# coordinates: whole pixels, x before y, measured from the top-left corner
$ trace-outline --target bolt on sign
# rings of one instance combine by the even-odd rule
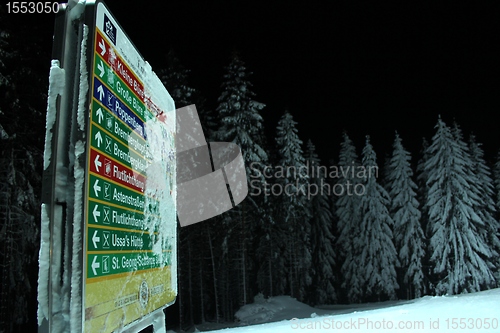
[[[56,18],[53,57],[49,85],[42,207],[42,238],[40,254],[39,305],[39,332],[113,332],[159,324],[164,308],[174,302],[177,294],[176,249],[176,214],[175,107],[173,100],[149,65],[139,53],[103,2],[73,2],[64,5]]]

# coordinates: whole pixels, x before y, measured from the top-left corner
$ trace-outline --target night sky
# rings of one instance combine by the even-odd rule
[[[347,130],[361,152],[366,134],[370,134],[380,161],[383,154],[390,153],[395,129],[399,132],[407,149],[415,156],[420,149],[423,135],[431,139],[439,113],[449,126],[455,119],[467,135],[473,131],[486,149],[490,161],[500,147],[500,123],[495,118],[500,111],[500,64],[499,12],[493,2],[470,2],[466,5],[439,1],[428,2],[358,1],[324,1],[320,4],[284,1],[273,1],[268,3],[235,1],[175,1],[168,2],[142,1],[132,6],[121,1],[109,0],[106,4],[144,57],[158,71],[165,63],[166,52],[172,48],[186,68],[191,69],[191,83],[206,96],[210,108],[215,109],[224,70],[233,51],[238,51],[250,71],[256,100],[267,105],[262,114],[270,140],[274,140],[277,121],[287,108],[298,122],[299,135],[304,142],[310,138],[317,147],[324,164],[331,158],[337,158],[342,131]],[[52,30],[51,17],[45,16],[48,31]],[[51,34],[41,31],[45,38]]]

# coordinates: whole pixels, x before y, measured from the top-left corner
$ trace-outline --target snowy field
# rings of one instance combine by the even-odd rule
[[[355,306],[339,305],[330,306],[319,309],[310,307],[287,296],[276,297],[268,300],[261,299],[252,304],[244,306],[237,314],[241,325],[249,326],[213,330],[215,326],[206,325],[198,327],[199,331],[211,330],[212,333],[244,333],[248,332],[271,333],[320,332],[440,332],[500,332],[500,288],[477,293],[454,296],[431,297],[427,296],[416,300],[365,304]]]

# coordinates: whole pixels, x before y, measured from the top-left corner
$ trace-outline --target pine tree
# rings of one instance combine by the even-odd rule
[[[264,214],[256,232],[258,240],[255,245],[256,263],[258,263],[257,274],[257,284],[258,292],[263,294],[266,297],[270,297],[284,294],[286,287],[286,279],[282,278],[286,275],[286,265],[283,254],[285,253],[283,239],[283,234],[282,229],[276,218],[276,206],[277,201],[275,196],[269,196],[263,204],[262,210]],[[269,179],[270,183],[273,180]]]
[[[176,105],[176,108],[181,108],[194,103],[193,98],[197,91],[189,85],[188,80],[189,74],[191,71],[185,68],[180,62],[173,50],[170,50],[167,55],[166,64],[167,64],[166,68],[160,70],[158,76],[173,99]]]
[[[425,237],[423,242],[424,244],[425,254],[422,262],[424,275],[424,289],[428,291],[435,290],[434,284],[432,280],[433,273],[432,264],[430,260],[431,253],[429,250],[430,247],[429,240],[431,233],[429,229],[427,199],[428,187],[427,182],[428,178],[428,174],[425,170],[425,164],[429,158],[429,144],[426,138],[422,138],[422,147],[420,151],[420,157],[417,163],[416,169],[417,179],[416,177],[417,191],[417,200],[420,205],[421,218],[420,223]]]
[[[287,277],[290,295],[303,300],[307,290],[312,282],[310,274],[311,261],[310,242],[309,236],[311,231],[310,220],[310,213],[307,209],[306,198],[309,179],[301,146],[303,142],[299,139],[295,121],[289,112],[285,112],[278,122],[276,141],[279,158],[279,170],[275,171],[280,190],[278,220],[286,238],[282,239],[282,248],[286,250],[287,264],[288,268]]]
[[[33,34],[33,27],[26,28],[25,22],[5,13],[4,7],[0,5],[0,180],[0,242],[1,246],[0,267],[0,326],[7,331],[32,331],[37,328],[25,326],[31,316],[30,309],[36,308],[36,291],[37,276],[36,272],[39,241],[40,203],[43,141],[44,135],[44,118],[46,107],[47,81],[47,73],[50,56],[44,52],[45,48],[41,47],[38,34]]]
[[[266,136],[263,136],[263,147],[269,156],[268,165],[258,170],[264,172],[265,187],[263,191],[259,193],[259,218],[255,235],[257,239],[255,243],[255,262],[258,264],[256,277],[257,281],[257,292],[267,297],[279,295],[284,295],[287,288],[287,279],[282,277],[287,275],[286,251],[283,239],[286,238],[282,225],[279,221],[279,215],[281,199],[279,195],[273,195],[270,189],[276,189],[279,185],[274,174],[275,170],[273,166],[279,164],[279,155],[276,147],[274,138],[268,141]],[[257,183],[261,181],[257,178]],[[263,190],[258,187],[258,191]]]
[[[192,310],[199,297],[194,295],[195,291],[194,285],[199,285],[203,283],[200,279],[198,272],[202,260],[195,253],[208,253],[206,238],[204,231],[204,226],[196,224],[186,228],[178,228],[178,238],[179,242],[178,255],[178,292],[177,301],[174,305],[179,317],[179,324],[181,328],[186,324],[192,326],[194,323],[194,314]],[[189,86],[189,78],[190,70],[184,68],[172,50],[170,50],[166,59],[166,68],[159,70],[159,78],[175,102],[177,109],[193,104],[196,104],[197,109],[205,136],[207,135],[206,122],[202,116],[203,110],[203,106],[198,103],[202,98],[198,90]]]
[[[500,150],[499,150],[496,156],[496,158],[493,170],[494,182],[496,196],[495,197],[496,210],[500,213]],[[499,214],[497,213],[497,217],[499,217]]]
[[[335,273],[335,253],[333,249],[334,242],[333,229],[333,217],[328,196],[328,186],[326,182],[327,170],[325,167],[321,167],[319,158],[315,151],[315,147],[310,139],[307,144],[307,165],[309,169],[308,175],[310,176],[309,209],[312,217],[311,222],[311,240],[312,264],[314,295],[310,295],[314,304],[330,304],[336,301],[336,292],[334,287]]]
[[[416,192],[417,186],[412,179],[413,173],[410,163],[411,158],[409,153],[403,147],[401,139],[397,133],[393,145],[393,153],[388,166],[387,182],[387,188],[392,202],[390,211],[394,224],[394,242],[398,255],[400,265],[399,266],[404,274],[403,281],[407,290],[408,298],[420,297],[425,292],[422,262],[425,252],[424,234],[420,224],[421,214],[419,210],[419,203],[416,198]]]
[[[436,294],[456,294],[466,292],[474,292],[492,286],[495,281],[492,272],[491,258],[493,254],[484,236],[486,224],[476,212],[475,208],[480,206],[480,198],[474,188],[475,178],[471,171],[472,163],[468,147],[461,139],[457,133],[453,134],[449,127],[439,118],[436,127],[436,132],[428,151],[430,156],[425,165],[425,171],[428,175],[428,187],[427,202],[429,222],[431,259],[433,263],[437,281]]]
[[[495,191],[494,194],[494,199],[496,211],[495,218],[500,224],[500,150],[497,154],[495,163],[493,169],[493,182]],[[500,261],[497,265],[496,274],[497,284],[500,283]]]
[[[251,73],[247,72],[243,62],[237,55],[233,55],[232,59],[223,77],[222,92],[218,100],[218,105],[216,109],[218,128],[213,134],[213,139],[217,141],[232,142],[239,146],[241,150],[247,174],[249,193],[253,187],[263,190],[266,181],[261,171],[266,166],[268,158],[266,151],[262,148],[263,138],[263,120],[260,112],[265,105],[254,100],[255,94],[251,90],[252,85],[248,79]],[[223,298],[227,303],[225,314],[232,318],[234,305],[239,306],[245,304],[251,299],[249,295],[251,288],[250,278],[256,271],[253,252],[255,248],[251,235],[255,234],[257,227],[265,217],[261,203],[262,197],[250,195],[234,209],[221,215],[221,222],[227,232],[226,241],[228,249],[224,264],[227,277],[235,278]],[[229,305],[235,300],[235,304]]]
[[[470,170],[477,180],[472,184],[476,190],[479,197],[479,205],[475,209],[481,219],[486,225],[484,237],[487,239],[489,248],[492,252],[492,263],[495,268],[494,271],[498,273],[500,269],[500,261],[499,257],[500,249],[500,242],[499,238],[500,234],[500,225],[497,219],[495,218],[496,210],[494,199],[495,194],[493,181],[491,177],[491,172],[484,159],[484,154],[480,143],[476,142],[475,136],[471,133],[469,141],[469,147],[472,165]],[[500,282],[497,276],[497,285]]]
[[[223,76],[222,93],[218,100],[218,105],[216,112],[219,122],[219,129],[214,135],[217,140],[236,143],[241,149],[246,168],[247,178],[254,180],[258,180],[262,183],[266,182],[258,168],[267,162],[268,158],[266,151],[262,148],[263,138],[263,119],[260,113],[266,105],[254,100],[255,94],[251,89],[252,85],[248,78],[251,74],[247,72],[243,62],[237,55],[233,55],[231,62],[226,69],[226,74]],[[253,186],[258,186],[255,181]]]
[[[361,199],[361,203],[360,208],[362,216],[362,221],[360,225],[360,235],[354,239],[355,253],[359,253],[358,263],[360,264],[358,273],[361,277],[365,296],[379,300],[383,298],[396,299],[396,291],[399,287],[397,283],[397,279],[395,267],[398,264],[397,255],[393,242],[393,236],[392,231],[393,223],[388,210],[391,201],[388,193],[377,181],[378,167],[376,161],[376,155],[367,135],[366,143],[362,153],[363,155],[362,163],[365,175],[364,180],[365,192]]]
[[[211,141],[216,125],[211,112],[206,107],[205,99],[199,90],[192,87],[189,83],[189,78],[191,71],[187,69],[183,66],[173,50],[170,50],[166,57],[166,67],[160,70],[158,76],[173,99],[177,109],[193,104],[195,104],[197,109],[203,131],[207,141]]]
[[[0,32],[0,86],[2,89],[9,84],[9,79],[7,75],[6,68],[6,61],[10,60],[13,56],[11,52],[9,52],[8,37],[8,32],[2,29]],[[0,108],[0,114],[4,113]]]
[[[337,197],[335,209],[335,213],[337,217],[337,231],[338,237],[336,244],[340,254],[342,264],[341,269],[341,276],[343,281],[341,285],[342,289],[347,291],[347,298],[349,302],[360,302],[363,296],[361,287],[362,288],[358,271],[359,264],[357,261],[359,257],[356,251],[360,249],[354,246],[355,237],[360,234],[359,226],[361,222],[360,207],[360,197],[354,194],[353,190],[360,182],[356,175],[360,166],[354,145],[346,133],[344,132],[339,155],[338,169],[340,170],[337,182],[334,186],[332,192]]]
[[[429,144],[426,138],[422,138],[422,147],[420,153],[420,158],[418,161],[416,169],[417,179],[417,200],[421,205],[421,224],[425,234],[427,231],[427,207],[426,205],[427,201],[427,197],[428,188],[427,183],[428,175],[425,169],[425,164],[430,156],[428,151],[429,149]]]

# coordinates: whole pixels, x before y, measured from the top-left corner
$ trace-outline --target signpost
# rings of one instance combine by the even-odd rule
[[[92,92],[88,143],[87,220],[85,231],[86,255],[84,295],[84,331],[94,332],[104,327],[117,328],[132,322],[174,301],[176,294],[176,280],[172,265],[175,261],[175,163],[174,158],[175,116],[173,112],[174,106],[171,99],[160,100],[154,93],[159,90],[169,97],[158,79],[152,81],[145,70],[149,67],[140,56],[103,3],[97,3],[94,36]]]
[[[84,9],[68,8],[64,18],[68,27],[76,22],[85,23],[79,34],[79,41],[62,43],[59,48],[66,77],[65,93],[61,94],[61,102],[55,111],[57,115],[55,125],[47,130],[53,132],[56,139],[63,134],[73,138],[78,148],[78,137],[85,143],[83,154],[76,148],[69,147],[69,156],[61,160],[74,161],[75,166],[67,165],[70,183],[74,185],[74,193],[65,194],[67,201],[74,201],[76,209],[69,209],[60,216],[69,215],[65,222],[55,217],[55,196],[58,191],[57,174],[61,159],[56,153],[67,154],[59,137],[59,144],[46,141],[54,156],[44,173],[46,194],[44,202],[47,212],[46,234],[50,234],[50,243],[63,243],[61,251],[71,253],[74,261],[55,259],[59,255],[42,246],[40,257],[46,256],[50,260],[48,301],[40,300],[41,313],[46,313],[48,324],[40,324],[40,332],[52,332],[56,321],[70,332],[111,332],[128,328],[137,329],[158,319],[151,319],[153,313],[163,318],[163,308],[173,303],[177,295],[176,274],[176,214],[175,107],[172,99],[149,65],[140,55],[105,5],[100,1],[89,3]],[[74,63],[74,69],[67,68],[72,62],[66,53],[69,45],[80,45],[80,73],[68,78],[68,71],[78,71],[78,63]],[[65,105],[76,115],[70,120],[59,116]],[[56,311],[71,311],[71,322],[65,322]],[[66,232],[60,234],[51,229],[57,220]],[[80,90],[79,96],[74,96],[64,105],[64,95]],[[58,305],[56,300],[68,298],[71,304]],[[81,91],[86,84],[88,88],[86,95]],[[79,314],[82,322],[74,323]],[[45,274],[41,267],[41,279]],[[78,174],[79,167],[84,173]]]

